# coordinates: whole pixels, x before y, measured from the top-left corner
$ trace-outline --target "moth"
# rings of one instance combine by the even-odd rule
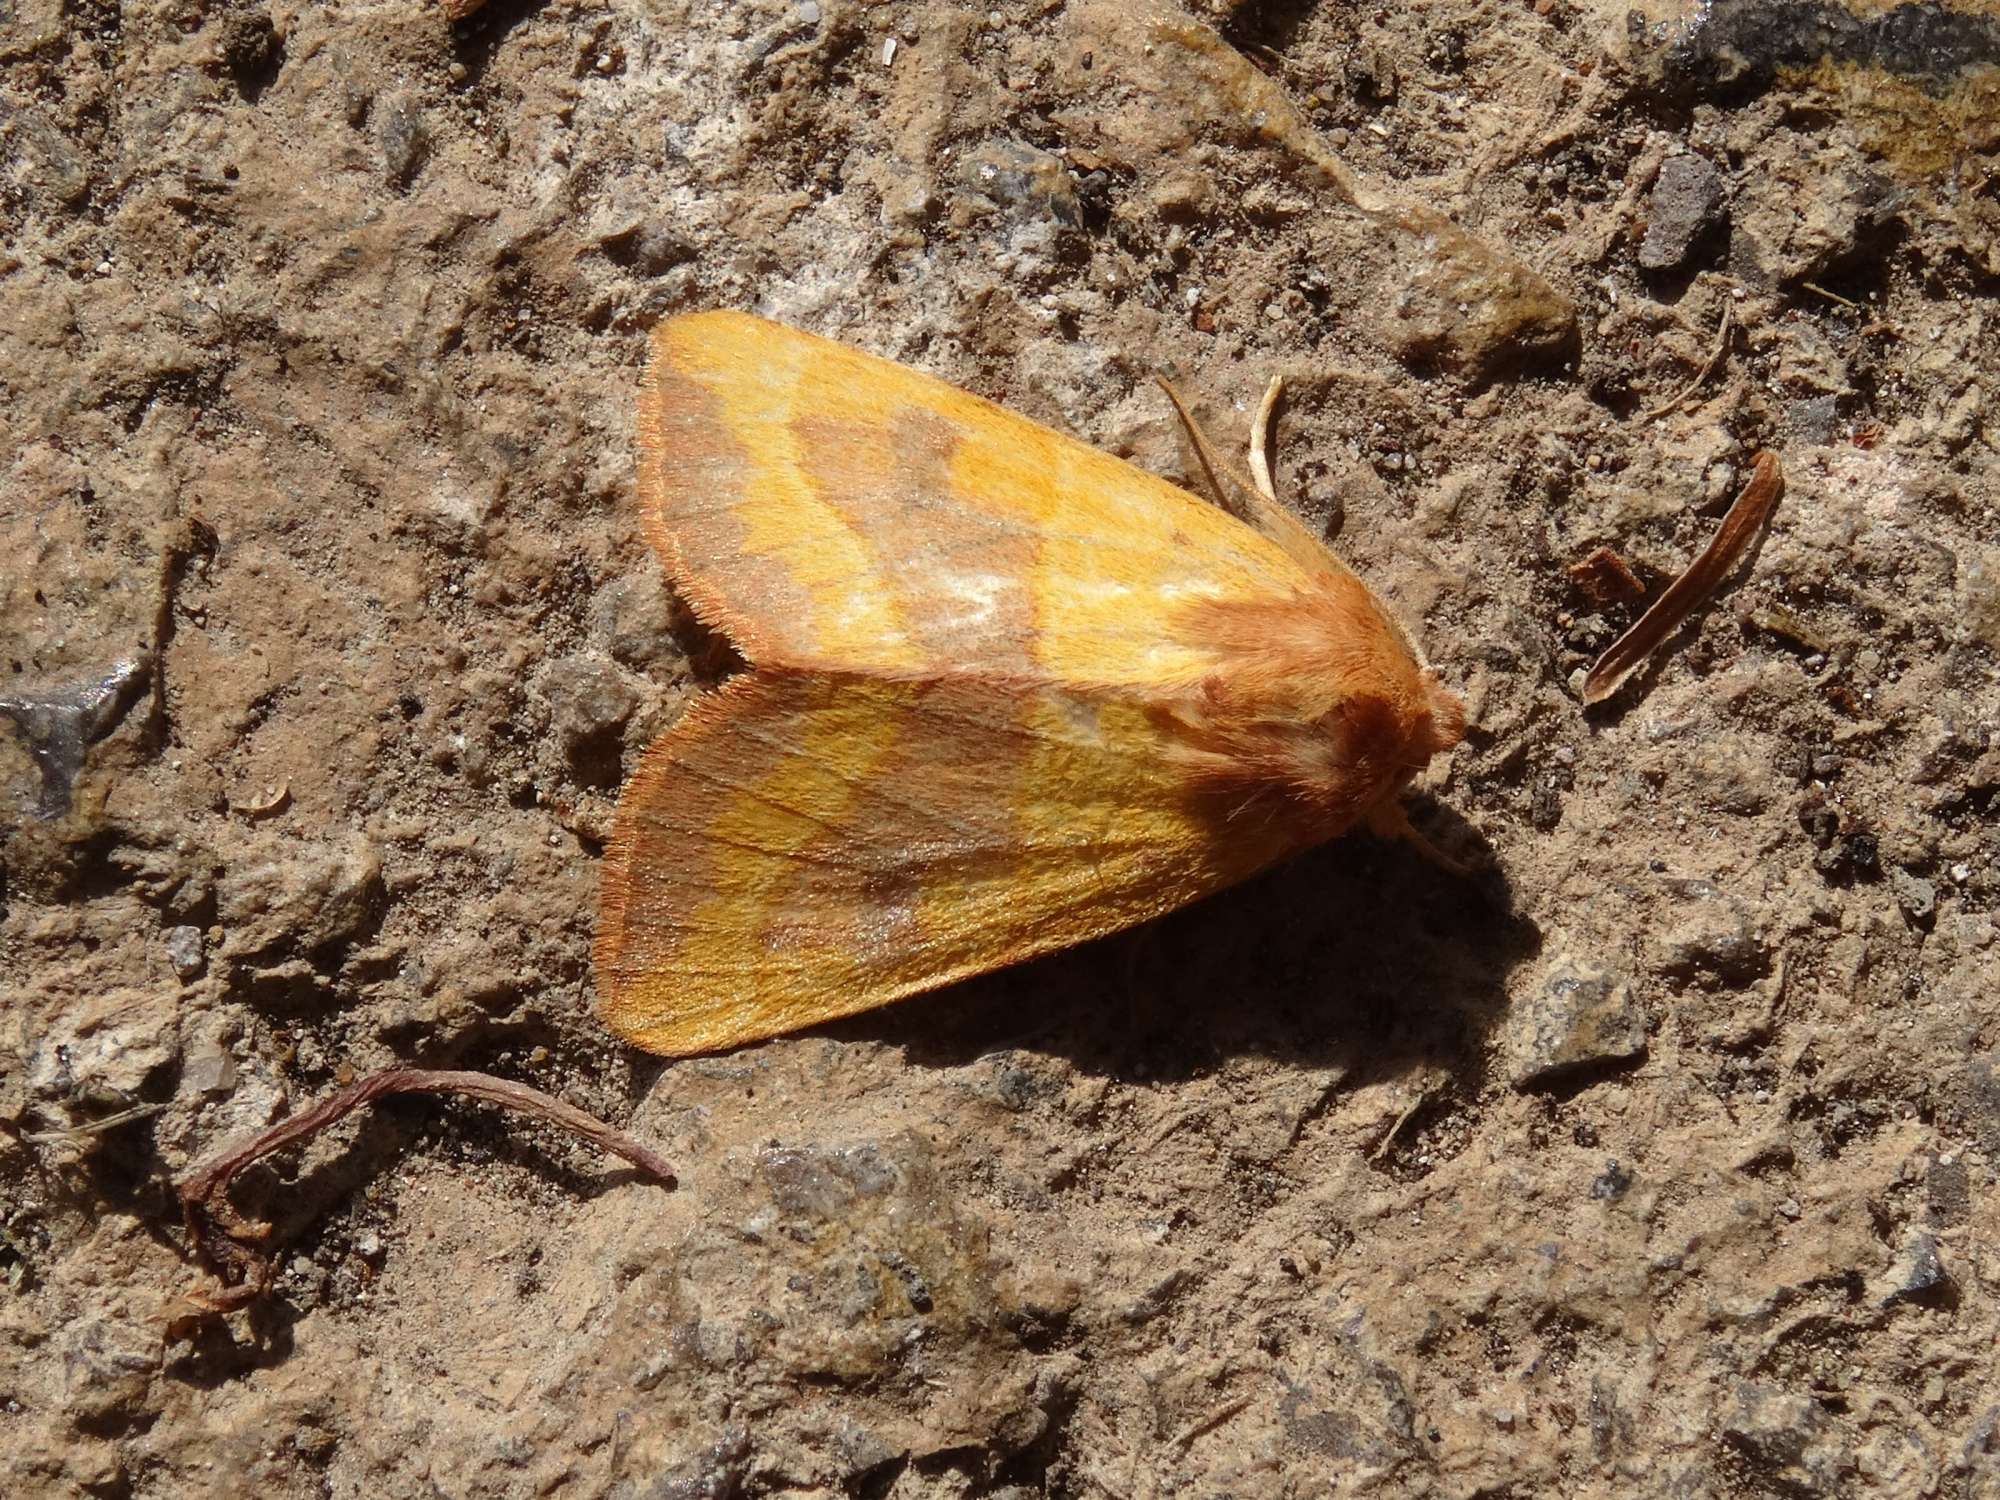
[[[1236,482],[1190,419],[1189,434],[1219,496],[1213,502],[931,376],[807,333],[737,312],[673,317],[656,328],[637,406],[638,490],[644,531],[693,615],[732,642],[746,664],[649,745],[622,790],[607,847],[594,963],[604,1020],[635,1046],[671,1056],[728,1048],[869,1008],[1140,923],[1207,895],[1356,825],[1408,833],[1398,796],[1416,773],[1462,737],[1464,712],[1378,598],[1304,523],[1266,492]]]

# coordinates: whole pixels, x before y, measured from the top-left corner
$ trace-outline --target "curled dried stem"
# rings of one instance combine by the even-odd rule
[[[564,1101],[523,1084],[479,1072],[393,1068],[364,1077],[251,1138],[226,1147],[188,1174],[177,1188],[195,1255],[221,1281],[221,1289],[203,1294],[204,1304],[219,1311],[245,1305],[266,1292],[275,1268],[265,1245],[270,1228],[245,1219],[226,1198],[228,1185],[245,1168],[265,1156],[306,1139],[355,1110],[388,1095],[416,1092],[455,1093],[484,1100],[559,1125],[624,1159],[669,1187],[676,1181],[671,1165],[648,1145]]]
[[[1721,363],[1728,349],[1733,322],[1732,304],[1725,299],[1713,349],[1707,361],[1675,395],[1644,413],[1640,419],[1641,423],[1649,423],[1677,410],[1709,379]]]
[[[1775,454],[1767,450],[1756,455],[1751,477],[1730,508],[1707,547],[1642,616],[1603,653],[1584,678],[1582,700],[1588,706],[1611,697],[1647,657],[1681,625],[1730,572],[1764,524],[1783,489],[1783,470]]]

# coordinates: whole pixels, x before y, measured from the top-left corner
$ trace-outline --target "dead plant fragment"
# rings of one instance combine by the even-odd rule
[[[1569,566],[1567,572],[1573,583],[1596,603],[1607,604],[1630,602],[1643,596],[1645,588],[1622,557],[1613,548],[1601,545],[1585,557]]]
[[[1767,450],[1756,455],[1751,476],[1701,555],[1667,587],[1658,600],[1600,656],[1583,681],[1582,702],[1592,706],[1611,697],[1659,645],[1667,639],[1720,584],[1764,525],[1783,489],[1783,473],[1777,455]]]
[[[1649,423],[1676,411],[1709,379],[1720,366],[1728,350],[1733,324],[1733,311],[1731,303],[1725,299],[1712,352],[1701,368],[1672,396],[1645,412],[1640,419],[1642,424]]]
[[[638,1139],[557,1098],[522,1084],[479,1072],[391,1068],[364,1077],[247,1140],[225,1148],[190,1173],[177,1187],[193,1253],[221,1285],[195,1293],[195,1301],[207,1311],[225,1312],[250,1304],[270,1288],[276,1266],[267,1247],[271,1227],[244,1218],[227,1199],[228,1184],[245,1168],[265,1156],[310,1137],[357,1109],[389,1095],[414,1092],[455,1093],[483,1100],[561,1126],[628,1161],[667,1187],[675,1186],[675,1174],[667,1161]]]

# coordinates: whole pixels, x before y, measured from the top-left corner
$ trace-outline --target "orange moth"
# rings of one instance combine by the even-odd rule
[[[849,1014],[1133,925],[1198,899],[1357,824],[1406,833],[1398,795],[1416,773],[1460,738],[1464,715],[1375,596],[1303,523],[1266,493],[1235,483],[1190,422],[1216,504],[924,373],[743,313],[676,316],[655,330],[637,416],[642,524],[695,616],[730,639],[749,666],[703,698],[648,748],[621,793],[605,863],[595,965],[604,1019],[630,1043],[669,1056],[726,1048]]]

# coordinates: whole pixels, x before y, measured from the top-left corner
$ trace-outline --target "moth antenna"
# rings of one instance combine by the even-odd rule
[[[1273,414],[1283,388],[1283,377],[1275,374],[1268,383],[1265,393],[1251,422],[1248,455],[1252,479],[1265,498],[1276,503],[1275,487],[1267,454],[1267,443],[1273,431]]]
[[[1265,488],[1236,472],[1220,455],[1192,415],[1181,395],[1164,377],[1154,377],[1174,407],[1203,470],[1215,504],[1245,520],[1308,568],[1319,572],[1330,564],[1343,572],[1348,571],[1319,538]]]
[[[1189,438],[1196,457],[1203,469],[1214,502],[1223,508],[1241,512],[1247,507],[1231,504],[1232,490],[1223,481],[1223,462],[1192,415],[1187,405],[1174,386],[1163,376],[1156,375],[1155,380],[1172,404]]]
[[[1272,377],[1252,419],[1248,454],[1252,472],[1248,480],[1234,472],[1218,454],[1175,387],[1161,375],[1154,378],[1170,400],[1186,430],[1217,504],[1246,520],[1308,568],[1328,568],[1353,578],[1353,570],[1290,510],[1276,499],[1267,447],[1273,413],[1284,388],[1281,375]],[[1419,642],[1394,613],[1385,607],[1384,613],[1420,669],[1430,672],[1431,665]],[[1443,865],[1464,872],[1428,845],[1411,828],[1407,836]]]

